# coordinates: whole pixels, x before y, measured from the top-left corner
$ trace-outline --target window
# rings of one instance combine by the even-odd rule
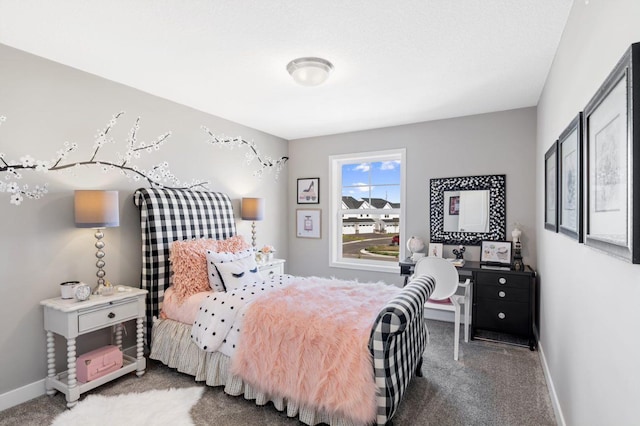
[[[330,216],[331,242],[330,266],[391,272],[398,272],[398,262],[404,255],[404,247],[399,243],[398,235],[404,235],[405,149],[333,156],[330,157],[330,170],[332,181],[330,190],[331,204]]]

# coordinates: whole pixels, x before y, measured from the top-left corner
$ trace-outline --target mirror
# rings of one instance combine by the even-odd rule
[[[430,181],[430,241],[453,245],[480,245],[482,240],[504,240],[506,229],[506,175],[486,175],[482,176],[458,177],[452,178],[435,178]]]
[[[463,190],[461,191],[445,191],[444,194],[445,207],[444,212],[444,231],[451,232],[488,232],[489,228],[489,190]]]

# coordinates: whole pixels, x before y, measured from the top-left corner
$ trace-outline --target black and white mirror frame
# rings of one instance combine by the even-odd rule
[[[485,175],[481,176],[474,176],[443,178],[430,178],[430,241],[443,243],[449,245],[480,245],[483,240],[505,240],[506,228],[506,175]],[[459,191],[462,190],[489,190],[489,232],[454,232],[444,231],[444,192],[449,191]]]

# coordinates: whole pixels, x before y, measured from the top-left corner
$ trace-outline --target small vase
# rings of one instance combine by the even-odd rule
[[[268,253],[266,256],[266,261],[268,262],[272,262],[273,260],[273,253]]]

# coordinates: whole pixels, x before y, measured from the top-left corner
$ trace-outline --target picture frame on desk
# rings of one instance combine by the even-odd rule
[[[428,256],[431,257],[437,257],[442,258],[443,256],[443,243],[429,243],[429,249]]]
[[[632,263],[640,263],[640,215],[637,208],[640,192],[640,173],[636,172],[640,159],[640,90],[636,89],[640,86],[640,43],[635,43],[628,49],[593,97],[584,109],[584,127],[586,180],[585,201],[586,214],[585,243],[606,253]]]
[[[512,262],[512,241],[487,241],[485,240],[481,242],[481,258],[480,260],[481,264],[501,266],[510,266]]]

